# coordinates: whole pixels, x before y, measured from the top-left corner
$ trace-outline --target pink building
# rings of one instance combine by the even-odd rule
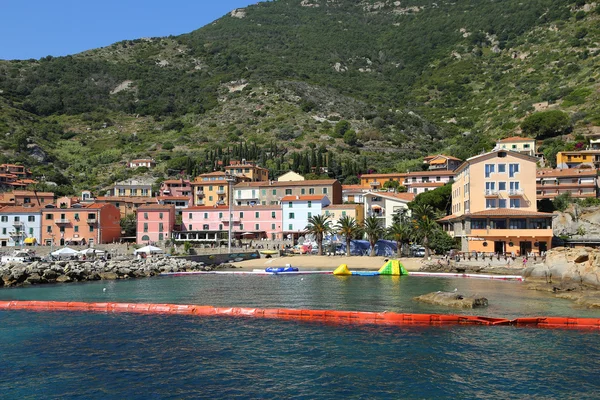
[[[280,205],[268,206],[257,205],[259,206],[250,206],[234,207],[232,214],[232,237],[239,239],[257,239],[262,238],[277,239],[282,237],[282,210]],[[183,211],[182,219],[183,231],[176,234],[178,240],[188,240],[192,242],[215,242],[220,238],[226,239],[228,230],[229,219],[227,206],[195,206]]]
[[[162,182],[159,191],[159,196],[172,197],[188,197],[190,204],[193,202],[192,188],[189,180],[179,179],[174,179],[170,180],[166,180]]]
[[[137,238],[136,242],[139,244],[146,244],[149,242],[155,242],[159,243],[171,239],[175,224],[175,205],[146,204],[137,208]]]

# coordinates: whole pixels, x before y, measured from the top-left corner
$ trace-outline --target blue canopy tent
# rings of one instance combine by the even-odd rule
[[[397,252],[397,245],[395,241],[383,240],[379,240],[375,246],[375,254],[378,256],[383,256],[390,257],[394,256]],[[363,255],[370,255],[370,243],[365,240],[350,240],[350,254],[354,256]],[[339,246],[338,250],[343,253],[347,252],[346,251],[346,243],[342,242]]]

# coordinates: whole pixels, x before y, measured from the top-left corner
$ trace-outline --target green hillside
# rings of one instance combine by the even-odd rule
[[[292,167],[307,173],[321,166],[329,166],[329,175],[350,182],[369,169],[385,171],[419,168],[422,156],[441,150],[464,159],[492,147],[494,139],[518,133],[545,139],[548,154],[582,140],[581,135],[600,126],[600,109],[598,95],[600,16],[598,7],[581,1],[553,0],[515,1],[467,0],[459,2],[425,1],[282,0],[262,3],[235,11],[198,30],[182,36],[125,41],[72,56],[36,60],[0,61],[0,118],[2,161],[21,161],[33,166],[37,174],[59,184],[64,192],[89,187],[97,189],[122,178],[145,171],[126,171],[123,162],[138,157],[154,157],[159,163],[157,179],[183,171],[193,174],[211,170],[216,159],[253,158],[270,168],[275,175]],[[557,116],[561,123],[546,130],[541,126]],[[553,140],[552,136],[568,134],[573,143]]]

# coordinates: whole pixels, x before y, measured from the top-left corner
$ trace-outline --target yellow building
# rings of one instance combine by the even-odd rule
[[[456,175],[452,188],[452,214],[440,220],[446,231],[453,236],[460,239],[462,251],[521,255],[546,251],[551,247],[552,235],[552,214],[538,212],[536,204],[536,157],[510,151],[496,150],[491,152],[470,158],[455,171]]]
[[[385,183],[391,181],[397,181],[401,185],[403,184],[407,175],[406,173],[395,173],[379,174],[365,174],[360,177],[360,182],[361,186],[371,189],[382,189]]]
[[[556,156],[557,168],[561,169],[572,168],[577,168],[583,166],[588,166],[591,168],[600,168],[600,150],[589,150],[567,151],[558,152]]]
[[[221,171],[209,173],[199,175],[195,180],[191,182],[194,204],[196,206],[204,206],[227,205],[228,203],[229,186],[230,182],[229,179],[232,179],[231,183],[233,186],[236,182],[245,181],[250,181],[250,178],[243,176],[233,176]]]
[[[532,156],[536,156],[536,140],[531,138],[521,137],[511,137],[499,140],[496,145],[496,149],[501,150],[507,150],[524,154]]]
[[[246,178],[252,182],[269,181],[269,173],[268,169],[263,168],[259,167],[254,164],[250,162],[245,162],[247,161],[243,159],[241,163],[234,162],[230,165],[224,168],[227,173],[234,176],[241,178]]]
[[[331,227],[335,227],[340,219],[345,216],[353,218],[360,224],[364,221],[364,204],[331,204],[321,209],[321,214],[329,217]]]

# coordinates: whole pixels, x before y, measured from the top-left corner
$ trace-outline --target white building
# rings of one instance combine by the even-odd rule
[[[253,206],[261,204],[260,201],[260,186],[267,184],[264,182],[242,182],[235,185],[233,189],[233,204],[239,206]]]
[[[12,246],[30,245],[39,244],[41,241],[41,207],[32,207],[10,206],[0,209],[0,243],[1,247]]]
[[[374,215],[379,218],[383,227],[387,229],[393,224],[393,215],[397,212],[403,210],[408,210],[408,203],[414,200],[415,194],[411,193],[376,192],[369,192],[364,195],[364,206],[365,218]]]
[[[133,168],[131,169],[142,167],[146,167],[150,169],[155,167],[156,166],[156,162],[154,160],[150,159],[137,159],[130,161],[128,164],[129,168]]]
[[[305,231],[308,224],[308,220],[313,216],[321,214],[324,207],[328,206],[330,202],[329,198],[324,195],[316,195],[294,196],[284,196],[281,201],[283,216],[283,231],[284,235],[290,235],[295,238],[299,236]]]

